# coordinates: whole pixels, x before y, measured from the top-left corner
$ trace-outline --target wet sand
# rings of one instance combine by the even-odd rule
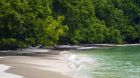
[[[57,53],[48,53],[46,54],[35,54],[35,55],[33,54],[24,56],[20,55],[12,56],[0,56],[0,57],[4,57],[5,58],[0,58],[0,64],[2,64],[7,65],[12,67],[8,70],[6,72],[18,75],[23,76],[23,78],[72,78],[71,68],[70,70],[69,66],[61,55]]]

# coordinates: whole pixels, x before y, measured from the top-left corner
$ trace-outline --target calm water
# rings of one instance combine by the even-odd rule
[[[98,50],[85,50],[79,51],[72,53],[71,58],[72,62],[77,65],[74,65],[77,67],[75,71],[76,75],[77,78],[140,78],[140,46],[127,46],[123,47],[118,47],[106,49]]]

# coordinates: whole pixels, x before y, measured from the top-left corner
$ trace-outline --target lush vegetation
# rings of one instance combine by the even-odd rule
[[[140,1],[138,0],[0,0],[0,49],[27,47],[29,45],[35,46],[40,44],[43,45],[68,44],[75,44],[96,43],[135,43],[139,42],[140,38]]]

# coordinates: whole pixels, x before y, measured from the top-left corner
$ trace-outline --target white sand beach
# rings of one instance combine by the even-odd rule
[[[11,55],[4,57],[6,56],[0,56],[0,78],[73,78],[73,75],[71,69],[68,64],[64,59],[63,61],[63,56],[58,53],[54,54],[56,53],[50,53],[46,54],[39,54],[27,56],[21,56],[23,55],[16,56],[18,55],[14,56],[9,56]]]
[[[6,71],[11,68],[11,66],[3,65],[5,64],[0,64],[0,78],[23,78],[23,76],[16,75],[11,73],[7,73]]]

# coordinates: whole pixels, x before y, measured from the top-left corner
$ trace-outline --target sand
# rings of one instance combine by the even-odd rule
[[[25,56],[18,55],[14,56],[9,56],[9,55],[4,56],[0,56],[1,57],[3,58],[0,58],[0,64],[5,64],[3,65],[11,66],[11,68],[5,72],[10,73],[16,75],[23,76],[23,78],[73,78],[72,72],[71,69],[65,60],[63,60],[63,56],[57,53],[48,53],[46,54],[38,54],[28,55],[28,54]]]

